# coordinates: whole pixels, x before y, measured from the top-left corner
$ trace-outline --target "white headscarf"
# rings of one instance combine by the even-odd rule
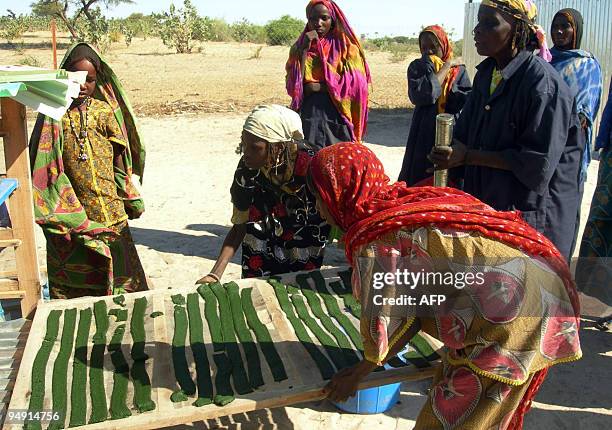
[[[301,140],[304,138],[301,119],[295,111],[279,105],[271,104],[257,106],[248,116],[243,127],[243,130],[270,143],[280,143]]]

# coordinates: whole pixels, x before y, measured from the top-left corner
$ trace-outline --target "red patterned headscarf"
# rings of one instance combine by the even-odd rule
[[[566,262],[554,245],[545,237],[522,220],[519,212],[503,212],[497,211],[470,195],[454,188],[409,187],[403,182],[390,183],[382,164],[373,152],[362,144],[348,143],[340,143],[321,149],[313,159],[310,168],[312,182],[317,192],[340,228],[345,231],[346,257],[352,265],[355,254],[363,246],[390,232],[407,227],[433,226],[465,232],[477,232],[487,237],[520,249],[527,254],[545,260],[563,279],[576,312],[579,308],[577,294]]]
[[[430,33],[435,36],[441,48],[442,54],[441,61],[446,62],[453,58],[453,50],[448,38],[446,31],[440,26],[436,25],[426,27],[422,30],[419,36],[419,42],[421,36],[425,33]],[[446,112],[446,105],[448,98],[453,86],[459,75],[460,71],[460,66],[454,65],[448,72],[441,86],[442,92],[437,102],[438,108],[438,113],[442,113]],[[435,68],[436,73],[442,68],[442,63]]]
[[[310,47],[309,53],[317,56],[321,61],[326,86],[333,103],[347,125],[354,141],[361,141],[366,131],[368,112],[368,86],[371,81],[370,71],[359,39],[351,27],[343,12],[333,0],[311,0],[306,9],[307,16],[312,8],[319,4],[323,4],[329,11],[333,22],[333,27],[328,34]],[[291,50],[286,67],[286,87],[288,94],[292,99],[291,108],[297,111],[301,108],[303,100],[303,72],[301,64],[302,58],[297,47],[302,45],[305,35],[310,30],[306,27]]]
[[[442,27],[438,25],[432,25],[424,28],[421,32],[419,38],[422,34],[427,32],[433,34],[437,39],[441,47],[442,51],[442,57],[441,59],[445,62],[452,58],[453,52],[452,47],[448,39],[448,35]]]

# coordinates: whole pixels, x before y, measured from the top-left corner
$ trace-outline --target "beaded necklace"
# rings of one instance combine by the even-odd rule
[[[85,149],[85,143],[87,139],[88,112],[88,108],[91,104],[91,98],[87,97],[85,101],[77,108],[79,112],[80,122],[80,129],[78,134],[73,120],[72,115],[68,114],[71,130],[80,148],[79,153],[76,160],[83,161],[88,161],[88,156]],[[81,108],[84,104],[85,107],[84,112]]]

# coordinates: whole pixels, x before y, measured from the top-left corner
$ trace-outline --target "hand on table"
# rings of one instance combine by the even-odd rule
[[[336,402],[341,402],[345,401],[349,398],[355,396],[356,392],[361,381],[378,366],[373,363],[363,360],[353,366],[344,369],[335,374],[324,389],[329,400]]]

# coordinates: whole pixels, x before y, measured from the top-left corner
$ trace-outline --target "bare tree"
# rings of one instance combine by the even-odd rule
[[[66,26],[74,38],[77,38],[78,36],[75,24],[81,15],[84,15],[92,27],[96,25],[94,13],[92,15],[92,8],[102,3],[107,8],[113,7],[122,4],[130,4],[135,2],[132,0],[39,0],[31,4],[32,13],[38,16],[50,16],[59,18]],[[75,13],[71,18],[69,15],[69,9],[74,9]]]

